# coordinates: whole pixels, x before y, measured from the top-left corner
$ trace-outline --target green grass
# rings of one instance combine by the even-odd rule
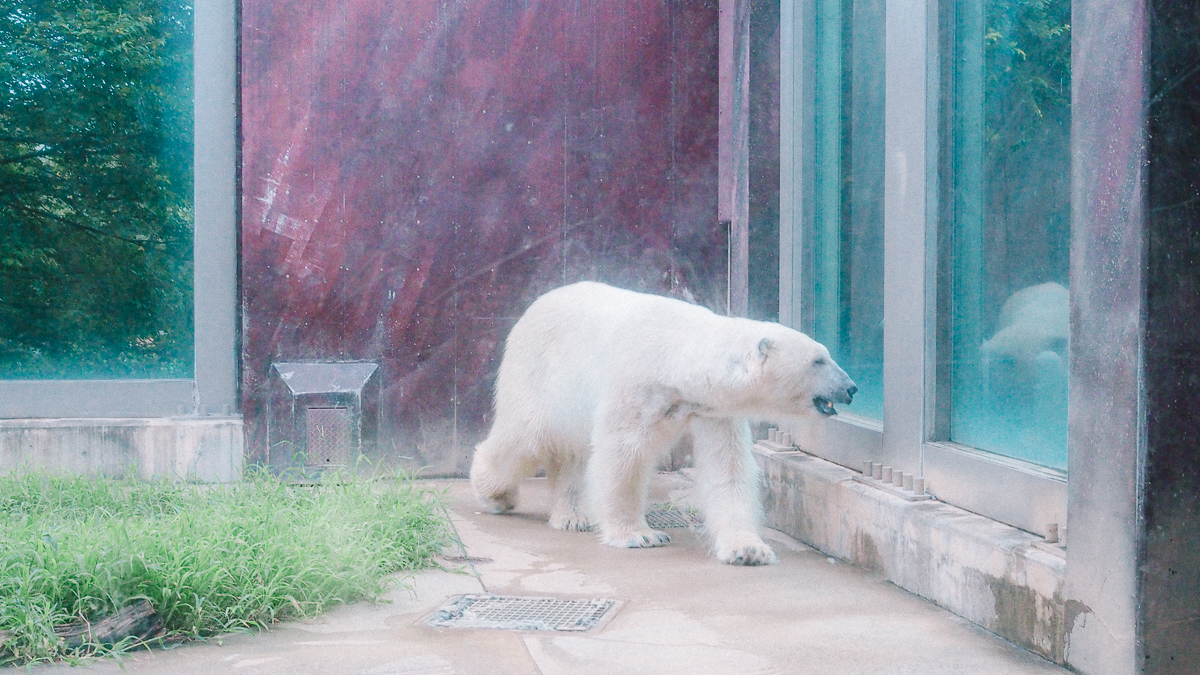
[[[427,567],[451,534],[438,496],[405,480],[354,481],[310,487],[290,485],[257,471],[238,484],[207,486],[26,473],[0,478],[0,630],[9,633],[0,650],[0,664],[61,659],[125,649],[128,644],[68,649],[53,628],[76,619],[99,620],[138,597],[149,600],[171,637],[204,637],[243,628],[260,627],[285,618],[312,616],[335,604],[375,598],[398,582],[396,572]]]

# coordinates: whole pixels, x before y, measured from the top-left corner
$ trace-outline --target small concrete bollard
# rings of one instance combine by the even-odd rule
[[[777,442],[778,429],[774,427],[770,427],[768,430],[768,436],[767,440],[773,443]]]
[[[876,487],[908,501],[923,501],[933,498],[924,491],[924,479],[890,466],[884,466],[880,463],[865,461],[862,465],[862,475],[854,474],[853,480]]]
[[[1046,525],[1047,533],[1045,539],[1047,543],[1058,543],[1060,538],[1059,525],[1056,523],[1051,523]]]
[[[779,444],[789,448],[793,446],[792,436],[789,432],[784,432],[778,436],[780,436]]]

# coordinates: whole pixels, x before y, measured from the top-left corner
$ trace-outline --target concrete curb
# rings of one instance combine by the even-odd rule
[[[938,501],[910,502],[854,480],[854,471],[800,452],[775,452],[763,445],[755,445],[754,452],[763,473],[766,524],[831,555],[882,574],[886,579],[1056,663],[1064,663],[1064,599],[1065,558],[1037,536]]]
[[[214,416],[208,417],[82,419],[0,419],[0,474],[24,468],[93,475],[123,476],[133,470],[139,478],[163,478],[204,482],[227,482],[241,478],[244,463],[242,419],[238,416]]]

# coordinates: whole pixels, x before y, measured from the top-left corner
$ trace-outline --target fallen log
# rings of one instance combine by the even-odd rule
[[[134,638],[134,644],[141,644],[162,636],[165,632],[161,619],[155,612],[151,603],[144,599],[139,599],[127,605],[116,612],[97,621],[91,621],[80,619],[55,627],[55,634],[64,640],[67,649],[75,649],[89,645],[98,646],[106,646],[115,644],[130,637]],[[14,637],[10,631],[0,631],[0,654],[10,650],[7,643]]]

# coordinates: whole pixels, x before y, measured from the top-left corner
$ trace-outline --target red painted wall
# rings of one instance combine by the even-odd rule
[[[252,460],[265,461],[268,442],[265,419],[271,362],[365,360],[381,364],[380,445],[390,457],[433,474],[465,474],[471,452],[490,422],[491,385],[506,331],[535,296],[564,283],[588,278],[695,300],[724,312],[727,299],[727,235],[717,221],[717,2],[641,0],[404,0],[242,0],[242,165],[243,405]]]

